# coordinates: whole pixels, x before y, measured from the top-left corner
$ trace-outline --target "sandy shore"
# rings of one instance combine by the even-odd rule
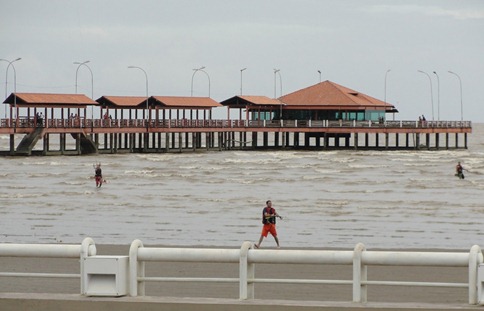
[[[368,290],[368,302],[444,303],[468,305],[468,288],[446,288],[383,286],[370,286]],[[352,302],[352,288],[348,285],[310,285],[256,284],[255,294],[256,299],[279,300],[314,301]],[[468,273],[466,268],[368,267],[368,280],[462,282],[467,282]],[[238,284],[226,283],[167,283],[151,282],[146,285],[146,296],[175,297],[193,297],[238,299]],[[266,265],[260,264],[256,266],[256,278],[280,278],[284,279],[299,278],[309,279],[316,278],[338,280],[343,279],[352,280],[352,266],[287,265],[283,264]],[[238,264],[150,263],[146,263],[146,276],[210,277],[221,277],[234,278],[238,277]],[[0,279],[0,293],[53,293],[78,294],[80,290],[80,281],[76,279],[4,278]],[[36,272],[79,273],[79,261],[75,259],[36,259],[0,257],[1,272]],[[97,245],[98,255],[128,255],[129,245]]]

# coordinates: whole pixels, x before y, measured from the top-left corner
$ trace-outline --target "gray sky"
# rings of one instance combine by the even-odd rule
[[[76,62],[88,60],[94,79],[94,99],[107,95],[145,96],[145,77],[141,70],[126,68],[130,65],[142,67],[148,74],[149,95],[190,96],[193,69],[204,66],[210,78],[210,96],[218,102],[240,94],[242,68],[247,68],[243,73],[243,94],[274,97],[274,68],[280,69],[283,95],[318,83],[320,69],[322,81],[329,80],[380,99],[385,100],[385,75],[388,69],[386,99],[400,110],[395,119],[414,120],[423,113],[430,120],[461,120],[461,97],[458,77],[447,72],[452,70],[462,78],[464,120],[484,122],[484,100],[481,94],[484,83],[484,1],[478,0],[416,0],[394,1],[346,0],[339,1],[317,0],[281,0],[275,1],[253,0],[234,1],[220,0],[193,1],[179,0],[128,1],[124,0],[51,0],[47,1],[29,0],[10,1],[0,0],[0,58],[11,60],[21,57],[20,61],[14,63],[17,75],[17,92],[75,93]],[[78,91],[91,97],[91,76],[87,68],[81,67],[78,74]],[[194,77],[193,96],[208,96],[208,77],[199,71]],[[0,96],[4,96],[6,62],[0,62]],[[13,92],[13,72],[9,69],[8,93]],[[280,79],[277,75],[276,92],[280,96]],[[432,82],[432,93],[429,78],[418,70],[427,72]],[[441,84],[439,93],[437,79],[434,70],[438,75]]]

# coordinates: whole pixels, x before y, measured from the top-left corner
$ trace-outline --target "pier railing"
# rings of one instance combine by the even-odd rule
[[[0,277],[44,278],[76,278],[81,280],[81,293],[83,292],[85,281],[81,279],[83,267],[82,263],[85,258],[96,255],[96,248],[94,242],[91,238],[85,238],[80,245],[56,244],[0,244],[0,257],[12,257],[35,258],[62,258],[66,259],[73,258],[77,258],[81,260],[80,273],[54,273],[32,272],[8,272],[0,271]]]
[[[479,246],[475,245],[467,252],[426,252],[404,251],[369,251],[359,242],[352,251],[336,250],[328,250],[254,249],[252,242],[244,242],[240,249],[188,248],[172,248],[144,247],[140,240],[134,240],[131,244],[129,252],[129,262],[126,267],[126,275],[119,277],[127,282],[127,293],[131,296],[144,296],[146,282],[191,282],[214,283],[239,283],[239,299],[254,299],[257,284],[265,283],[282,284],[307,284],[350,285],[352,289],[352,301],[359,303],[367,302],[367,289],[372,286],[444,287],[449,288],[468,288],[468,304],[484,303],[478,299],[484,297],[484,274],[480,267],[483,262],[483,255]],[[111,256],[96,256],[96,248],[92,239],[86,237],[80,245],[42,244],[0,244],[0,257],[59,258],[80,258],[80,274],[5,272],[0,270],[0,277],[71,278],[80,278],[81,294],[85,294],[90,281],[85,263],[90,258],[104,259]],[[368,268],[372,266],[427,267],[466,267],[468,272],[468,282],[383,281],[368,279]],[[256,264],[343,265],[352,270],[352,278],[332,280],[324,279],[296,279],[262,278],[256,276],[255,269]],[[223,263],[238,264],[240,276],[233,278],[197,277],[147,276],[145,270],[145,262]],[[101,274],[100,282],[106,282],[105,276],[107,272],[105,265],[97,267],[92,265],[99,261],[90,261],[90,268]]]
[[[255,289],[254,285],[258,283],[313,284],[346,285],[352,285],[353,295],[353,302],[367,302],[367,289],[369,285],[398,286],[443,287],[468,288],[469,296],[469,304],[478,304],[478,267],[483,261],[483,257],[480,247],[476,245],[472,247],[469,253],[445,252],[366,251],[364,244],[358,243],[353,251],[309,250],[255,250],[251,242],[244,242],[240,249],[205,249],[183,248],[161,248],[143,247],[141,240],[134,240],[130,248],[130,296],[145,295],[145,282],[194,282],[239,283],[239,299],[253,299]],[[469,283],[417,282],[390,281],[368,280],[367,267],[378,265],[392,266],[449,267],[468,267]],[[295,279],[275,279],[257,278],[255,274],[255,264],[310,264],[333,265],[347,265],[353,269],[353,278],[349,280]],[[144,262],[198,262],[239,263],[239,278],[213,278],[145,276]]]
[[[29,118],[24,117],[16,119],[0,119],[0,128],[31,128],[40,126],[51,128],[157,128],[256,128],[267,127],[274,128],[278,127],[293,128],[394,128],[468,128],[472,127],[472,121],[411,121],[407,120],[391,121],[387,120],[379,122],[368,120],[370,121],[318,120],[224,120],[226,119],[214,120],[164,119],[90,119],[84,118],[58,119],[58,118],[39,121],[34,118]]]

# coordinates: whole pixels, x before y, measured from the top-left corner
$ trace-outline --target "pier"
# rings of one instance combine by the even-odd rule
[[[386,121],[382,123],[367,121],[354,121],[260,120],[253,121],[241,120],[201,120],[171,119],[167,120],[111,119],[81,119],[77,120],[61,119],[48,119],[41,127],[32,119],[22,119],[12,124],[9,119],[1,119],[0,135],[9,135],[9,150],[2,150],[2,155],[76,155],[96,153],[110,154],[121,153],[155,153],[236,150],[294,149],[317,150],[351,149],[356,150],[431,150],[466,149],[468,136],[472,131],[471,121],[449,121],[427,122],[423,124],[417,121]],[[16,134],[24,135],[20,141],[16,141]]]
[[[325,81],[275,99],[264,96],[235,96],[219,103],[208,97],[158,96],[143,97],[125,96],[103,96],[95,101],[81,94],[12,93],[4,102],[9,108],[9,116],[0,120],[0,135],[9,135],[7,148],[0,150],[1,155],[67,155],[133,153],[154,153],[241,150],[332,150],[339,149],[362,150],[429,150],[468,149],[468,136],[472,131],[472,122],[463,120],[457,121],[426,120],[423,116],[417,120],[395,120],[395,115],[398,111],[393,105],[329,81]],[[226,117],[213,118],[213,109],[225,109]]]

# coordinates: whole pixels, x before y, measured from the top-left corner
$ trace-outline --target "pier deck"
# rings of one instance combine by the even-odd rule
[[[262,120],[249,121],[245,120],[198,120],[174,119],[170,120],[110,119],[50,119],[40,126],[31,119],[20,119],[16,120],[2,119],[0,125],[0,135],[10,135],[10,142],[8,150],[2,150],[2,154],[13,155],[26,155],[39,154],[44,155],[71,154],[110,153],[128,152],[133,153],[176,152],[204,150],[221,150],[300,149],[381,149],[385,150],[406,149],[419,149],[430,150],[467,148],[467,134],[472,132],[471,121],[386,121],[382,122],[362,121]],[[16,133],[25,135],[20,143],[15,142]]]

